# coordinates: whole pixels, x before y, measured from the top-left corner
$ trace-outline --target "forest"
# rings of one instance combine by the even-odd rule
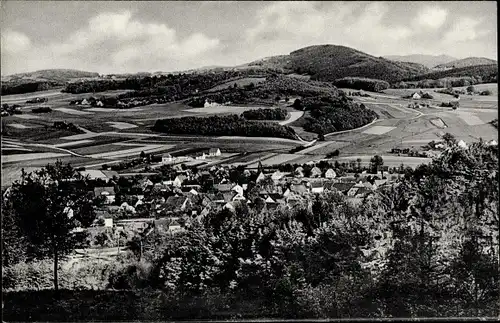
[[[376,92],[380,92],[388,88],[389,88],[389,83],[385,81],[365,78],[351,77],[345,77],[347,78],[338,79],[333,82],[334,85],[340,88],[346,88]]]
[[[38,82],[28,82],[24,83],[14,82],[2,82],[1,91],[1,95],[6,95],[19,94],[35,92],[48,90],[53,88],[62,86],[62,84],[55,82],[40,81]]]
[[[285,120],[288,114],[287,110],[279,108],[275,108],[277,109],[256,109],[244,111],[242,115],[245,119],[250,120]]]
[[[343,95],[341,98],[321,97],[323,98],[305,99],[300,104],[307,110],[309,110],[309,116],[305,118],[305,122],[303,126],[304,130],[320,134],[325,134],[333,132],[347,130],[357,128],[365,125],[373,121],[378,116],[375,112],[367,108],[362,104],[354,103]]]
[[[298,139],[295,131],[290,127],[268,122],[262,122],[248,121],[237,115],[231,115],[227,116],[193,117],[188,117],[165,119],[157,120],[153,128],[154,131],[162,132],[172,134],[200,135],[205,136],[237,136],[260,137],[277,137],[291,139]]]
[[[463,149],[451,141],[445,152],[431,163],[409,170],[395,183],[379,189],[360,204],[353,204],[341,194],[334,192],[306,196],[294,208],[279,208],[272,210],[258,203],[251,207],[243,203],[232,210],[216,209],[201,218],[189,219],[184,231],[175,235],[157,230],[152,234],[139,236],[128,245],[130,252],[112,265],[100,262],[90,263],[88,269],[62,269],[61,279],[66,289],[61,290],[61,298],[55,300],[51,290],[8,291],[3,294],[5,320],[27,321],[36,318],[46,320],[128,320],[280,318],[499,317],[499,284],[498,147],[481,141]],[[27,282],[26,277],[38,275],[35,283],[42,289],[51,284],[50,268],[41,265],[30,267],[31,261],[19,261],[20,257],[30,250],[17,225],[30,225],[17,222],[16,211],[31,208],[36,211],[36,204],[25,204],[32,191],[17,185],[10,193],[11,199],[3,199],[2,247],[8,247],[2,256],[10,256],[8,266],[3,266],[3,289]],[[41,236],[32,236],[47,246],[51,244]],[[84,277],[100,281],[97,285]],[[82,200],[77,205],[87,205],[88,201]],[[85,221],[85,217],[77,215],[78,220]]]

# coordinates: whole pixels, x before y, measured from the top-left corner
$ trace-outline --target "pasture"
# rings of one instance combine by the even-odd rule
[[[267,79],[264,77],[245,77],[247,78],[242,78],[229,81],[222,84],[220,84],[206,91],[207,92],[215,92],[223,90],[232,87],[236,84],[237,87],[244,87],[250,85],[252,82],[255,86],[256,85],[265,81]]]

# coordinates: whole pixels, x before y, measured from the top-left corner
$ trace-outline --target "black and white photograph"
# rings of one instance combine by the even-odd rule
[[[497,2],[491,1],[41,1],[0,0],[1,56],[1,195],[2,322],[334,322],[360,320],[500,320],[500,287]]]

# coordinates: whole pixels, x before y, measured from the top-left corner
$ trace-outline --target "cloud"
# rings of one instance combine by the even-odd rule
[[[34,48],[31,55],[27,58],[27,65],[40,66],[37,68],[53,68],[56,63],[69,67],[85,68],[90,67],[104,73],[120,71],[139,71],[163,69],[174,69],[178,66],[172,66],[172,61],[181,68],[187,68],[196,57],[219,47],[220,41],[216,38],[212,38],[202,33],[194,33],[182,39],[179,38],[176,31],[165,24],[145,22],[135,19],[130,11],[102,13],[90,19],[88,24],[72,33],[62,42],[52,43]],[[19,52],[28,48],[30,43],[28,38],[17,32],[11,32],[2,37],[2,52],[4,47],[4,37],[7,44],[5,48]]]
[[[5,30],[1,35],[1,47],[3,51],[10,53],[17,53],[25,51],[29,49],[31,45],[30,39],[24,34],[16,31],[10,30]]]
[[[460,17],[444,35],[443,39],[446,43],[450,43],[471,41],[486,35],[490,32],[483,29],[476,28],[480,25],[481,21],[480,19],[475,19],[468,17]]]
[[[437,29],[441,27],[446,21],[448,15],[448,11],[440,7],[436,7],[426,6],[420,10],[414,21],[414,23],[417,27],[420,26],[432,29]]]
[[[263,38],[270,40],[281,38],[285,36],[313,37],[322,33],[324,29],[326,18],[316,7],[315,2],[276,2],[258,10],[256,17],[258,21],[256,25],[246,30],[245,34],[247,42],[252,42],[257,41]]]

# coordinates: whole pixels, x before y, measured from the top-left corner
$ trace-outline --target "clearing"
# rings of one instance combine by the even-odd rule
[[[55,108],[53,109],[64,113],[75,115],[89,115],[94,113],[82,111],[68,108]]]
[[[126,129],[137,128],[137,125],[132,124],[124,122],[116,122],[108,121],[107,124],[110,124],[111,127],[118,129]]]
[[[397,128],[396,127],[382,126],[374,126],[370,128],[363,131],[363,133],[370,134],[381,135],[393,130]]]

